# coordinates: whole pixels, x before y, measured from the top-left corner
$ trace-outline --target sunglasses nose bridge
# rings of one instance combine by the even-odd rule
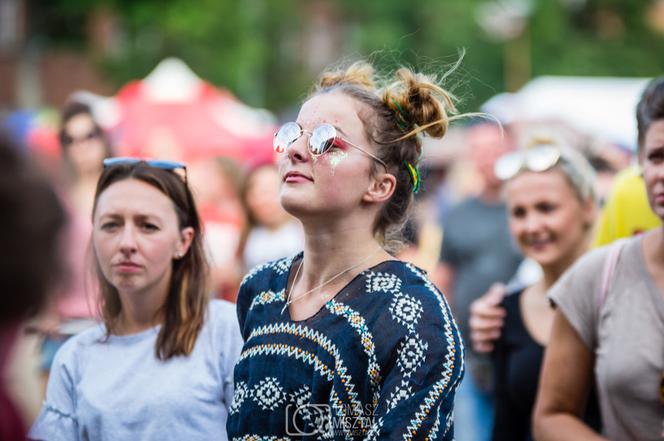
[[[310,133],[301,128],[300,134],[291,142],[285,147],[285,152],[292,161],[293,159],[300,160],[306,159],[309,152]]]

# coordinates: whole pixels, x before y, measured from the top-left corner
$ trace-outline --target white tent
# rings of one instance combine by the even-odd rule
[[[636,147],[636,131],[635,108],[648,79],[640,78],[564,77],[544,76],[532,80],[516,93],[504,93],[494,96],[483,105],[481,110],[495,116],[504,123],[510,123],[518,121],[555,121],[565,123],[586,134],[633,149]]]

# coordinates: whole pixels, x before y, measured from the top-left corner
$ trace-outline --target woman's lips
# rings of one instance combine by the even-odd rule
[[[141,270],[141,266],[137,264],[129,262],[125,262],[114,265],[117,271],[124,273],[133,273],[137,272]]]
[[[284,178],[284,182],[289,183],[298,183],[310,182],[314,181],[310,178],[300,173],[294,172],[290,172],[286,174]]]

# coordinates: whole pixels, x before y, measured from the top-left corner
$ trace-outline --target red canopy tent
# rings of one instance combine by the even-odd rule
[[[150,75],[143,80],[132,81],[121,89],[114,98],[119,120],[113,130],[119,155],[139,156],[189,160],[213,156],[228,156],[246,164],[270,161],[273,159],[272,138],[275,128],[272,118],[268,112],[250,108],[235,98],[230,92],[219,89],[199,78],[181,61],[176,59],[168,59],[161,62]]]

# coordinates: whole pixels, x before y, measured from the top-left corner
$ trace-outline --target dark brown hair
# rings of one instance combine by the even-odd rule
[[[653,122],[664,118],[664,75],[652,80],[645,89],[637,106],[636,115],[637,120],[639,148],[642,148],[646,133]]]
[[[0,222],[0,247],[3,251],[0,257],[0,290],[5,298],[0,309],[0,326],[12,321],[22,320],[40,312],[56,282],[62,282],[63,270],[60,243],[62,233],[66,223],[65,212],[54,191],[47,181],[17,150],[4,136],[0,134]]]
[[[209,299],[208,292],[208,267],[203,248],[201,224],[191,191],[181,177],[172,171],[151,167],[144,162],[133,164],[121,164],[107,167],[99,179],[94,199],[93,218],[100,194],[113,184],[126,179],[134,179],[147,183],[162,192],[173,202],[180,229],[190,227],[194,228],[194,238],[188,251],[182,258],[173,261],[172,277],[168,294],[161,311],[164,318],[155,347],[157,357],[163,360],[180,355],[190,355],[203,324]],[[117,290],[103,275],[97,261],[95,267],[100,286],[101,294],[100,310],[109,335],[115,331],[122,306]]]
[[[67,141],[68,135],[66,131],[66,125],[70,120],[79,115],[87,115],[91,120],[93,124],[93,131],[99,138],[104,145],[106,158],[112,156],[112,149],[110,141],[107,135],[95,119],[91,109],[87,104],[76,101],[69,101],[62,110],[60,121],[60,128],[58,133],[58,137],[64,160],[69,164],[69,158],[68,149],[69,145]]]
[[[450,119],[449,114],[456,112],[452,96],[437,84],[434,78],[402,68],[396,71],[392,80],[380,81],[370,63],[359,61],[346,68],[323,73],[317,83],[312,94],[340,92],[366,105],[369,111],[358,114],[363,123],[366,135],[376,147],[376,155],[387,164],[388,172],[396,177],[396,189],[377,217],[374,224],[374,233],[389,251],[396,251],[402,242],[402,231],[412,205],[414,184],[406,163],[418,168],[422,146],[418,133],[423,133],[436,138],[442,138],[446,133]],[[379,164],[374,163],[374,173],[378,171]]]

